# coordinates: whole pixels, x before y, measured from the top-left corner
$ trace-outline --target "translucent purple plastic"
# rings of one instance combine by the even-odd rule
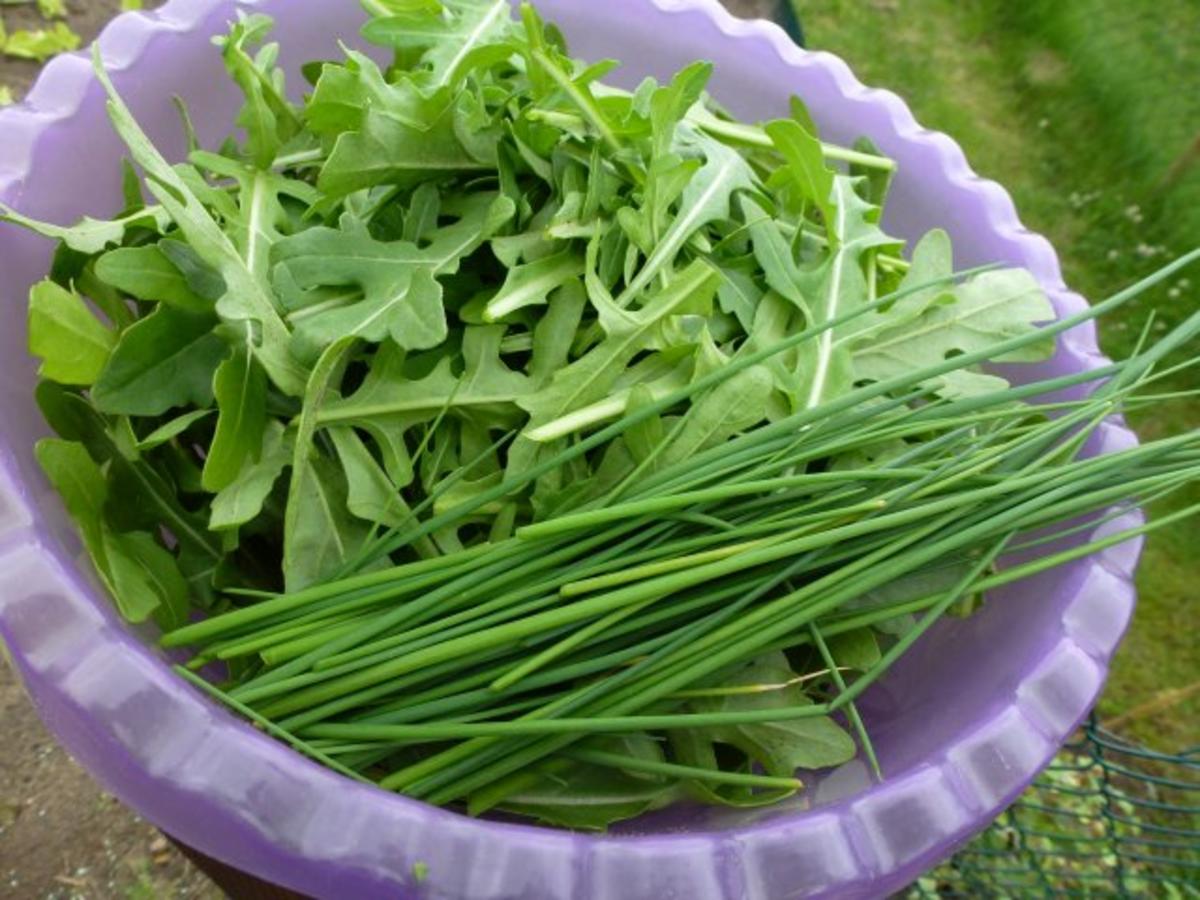
[[[47,271],[50,243],[6,226],[0,237],[0,633],[47,726],[106,788],[180,840],[248,872],[308,894],[332,898],[711,900],[720,898],[879,897],[902,886],[979,831],[1026,786],[1094,702],[1135,603],[1130,578],[1141,546],[1134,541],[993,595],[981,614],[943,625],[923,641],[862,703],[887,779],[872,785],[860,761],[811,779],[811,790],[789,806],[750,813],[708,809],[667,811],[604,837],[475,820],[344,780],[241,723],[176,678],[144,640],[117,621],[91,575],[61,507],[32,462],[31,444],[46,431],[32,400],[35,364],[27,355],[22,323],[28,285]],[[1054,251],[1044,239],[1023,229],[1004,189],[975,177],[952,139],[920,128],[898,96],[863,87],[837,57],[800,51],[772,24],[734,20],[712,0],[542,0],[542,10],[561,25],[578,55],[623,59],[622,80],[629,85],[648,73],[662,78],[696,57],[715,61],[714,94],[730,108],[748,118],[782,114],[790,93],[802,95],[828,140],[846,142],[865,134],[901,164],[887,226],[910,240],[934,225],[951,231],[961,267],[996,260],[1031,268],[1063,315],[1080,310],[1085,301],[1065,288]],[[120,205],[119,146],[106,121],[101,93],[82,55],[52,61],[25,105],[0,112],[0,199],[31,216],[68,224],[82,214],[109,215]],[[233,0],[173,0],[158,13],[121,15],[99,40],[114,80],[152,136],[172,154],[183,148],[170,97],[185,97],[203,137],[216,140],[232,121],[235,99],[209,40],[235,12]],[[251,6],[275,16],[294,86],[299,62],[337,55],[336,39],[354,40],[362,14],[351,0],[269,0]],[[1061,374],[1103,364],[1089,325],[1064,336],[1055,359],[1029,374]],[[1103,428],[1090,449],[1100,453],[1133,444],[1134,436],[1114,423]],[[1117,531],[1138,522],[1132,515],[1104,527]],[[420,885],[412,874],[418,861],[429,873]]]

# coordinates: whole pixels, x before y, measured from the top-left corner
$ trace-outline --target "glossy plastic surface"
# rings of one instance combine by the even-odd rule
[[[1133,542],[995,594],[981,614],[932,632],[862,704],[888,778],[873,786],[857,761],[813,781],[806,798],[766,812],[672,810],[600,837],[470,819],[350,782],[318,767],[238,721],[178,680],[142,639],[118,623],[94,583],[58,502],[32,463],[31,444],[46,431],[30,397],[36,364],[24,352],[23,311],[27,287],[47,269],[51,245],[11,227],[0,232],[0,583],[0,633],[47,725],[100,782],[156,824],[205,853],[277,883],[320,897],[591,900],[877,897],[901,887],[979,830],[1030,781],[1093,703],[1135,603],[1130,578],[1140,547]],[[952,139],[920,128],[898,96],[862,87],[840,60],[827,54],[802,52],[773,25],[734,20],[712,0],[543,0],[542,10],[561,25],[578,55],[623,59],[621,79],[630,85],[649,73],[663,78],[694,57],[715,61],[715,96],[743,117],[781,115],[791,92],[803,96],[828,140],[847,142],[864,133],[901,165],[887,227],[909,239],[936,225],[951,231],[961,266],[997,260],[1031,268],[1062,315],[1081,309],[1084,300],[1065,289],[1054,252],[1044,239],[1023,229],[1003,188],[975,177]],[[119,145],[106,122],[101,93],[83,56],[53,60],[25,105],[0,112],[0,199],[29,215],[67,224],[82,214],[109,215],[119,204]],[[217,139],[231,121],[235,100],[208,39],[234,15],[234,0],[173,0],[156,14],[124,14],[101,37],[104,58],[135,113],[164,148],[180,153],[183,141],[169,98],[184,96],[204,138]],[[362,14],[350,0],[308,3],[265,0],[252,6],[275,16],[294,85],[299,62],[336,55],[336,38],[353,39]],[[1062,373],[1101,365],[1092,328],[1081,327],[1062,338],[1057,356],[1038,374]],[[1134,436],[1116,424],[1105,426],[1090,449],[1099,452],[1129,445]],[[418,886],[411,872],[420,861],[428,878]],[[1135,515],[1105,527],[1128,527]]]

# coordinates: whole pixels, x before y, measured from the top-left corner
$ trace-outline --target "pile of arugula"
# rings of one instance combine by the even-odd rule
[[[187,675],[295,746],[341,771],[444,804],[468,798],[475,812],[497,805],[562,825],[597,828],[685,795],[736,806],[772,802],[800,787],[792,773],[851,760],[856,744],[829,712],[842,712],[872,755],[852,699],[925,629],[913,614],[943,611],[999,581],[990,564],[1012,531],[1103,506],[1088,467],[1062,456],[1080,491],[1071,508],[1039,478],[1066,477],[1029,454],[1064,440],[1063,422],[1098,424],[1092,405],[1053,421],[1031,415],[1021,393],[978,364],[1043,360],[1053,348],[1052,309],[1027,272],[1006,269],[956,276],[946,234],[929,233],[907,259],[879,224],[893,164],[865,144],[852,150],[823,145],[802,106],[764,128],[735,122],[704,94],[711,66],[696,62],[663,86],[649,79],[630,93],[603,84],[614,63],[580,64],[528,5],[514,22],[506,0],[378,0],[364,37],[395,52],[386,70],[361,52],[304,68],[313,89],[301,105],[289,100],[265,16],[244,16],[216,43],[243,97],[238,137],[172,166],[147,139],[99,66],[114,126],[129,147],[124,210],[115,218],[54,227],[0,207],[1,217],[61,242],[49,277],[31,291],[28,342],[42,363],[38,402],[59,438],[40,443],[37,456],[76,522],[99,575],[128,621],[155,620],[172,644],[201,648]],[[1045,520],[1009,514],[1025,489],[1047,495]],[[731,601],[761,625],[761,639],[739,636],[723,607]],[[925,526],[948,509],[965,524],[958,544]],[[222,659],[231,680],[219,691],[189,672]],[[1145,490],[1173,487],[1181,474],[1146,471]],[[561,721],[575,737],[536,736]],[[919,538],[934,548],[891,559]],[[589,731],[627,735],[572,744]]]

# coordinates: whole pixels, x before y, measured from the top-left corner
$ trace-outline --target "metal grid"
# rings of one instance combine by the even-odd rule
[[[983,834],[946,863],[925,875],[906,892],[909,898],[1155,897],[1200,898],[1200,746],[1179,755],[1163,754],[1132,745],[1092,722],[1066,747],[1030,789]]]

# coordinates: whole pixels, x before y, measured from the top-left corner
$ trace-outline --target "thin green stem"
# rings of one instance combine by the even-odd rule
[[[569,758],[582,762],[618,770],[640,772],[695,781],[704,781],[713,783],[764,789],[800,790],[804,784],[797,778],[768,776],[703,768],[590,749],[579,748],[570,751],[566,754]]]

